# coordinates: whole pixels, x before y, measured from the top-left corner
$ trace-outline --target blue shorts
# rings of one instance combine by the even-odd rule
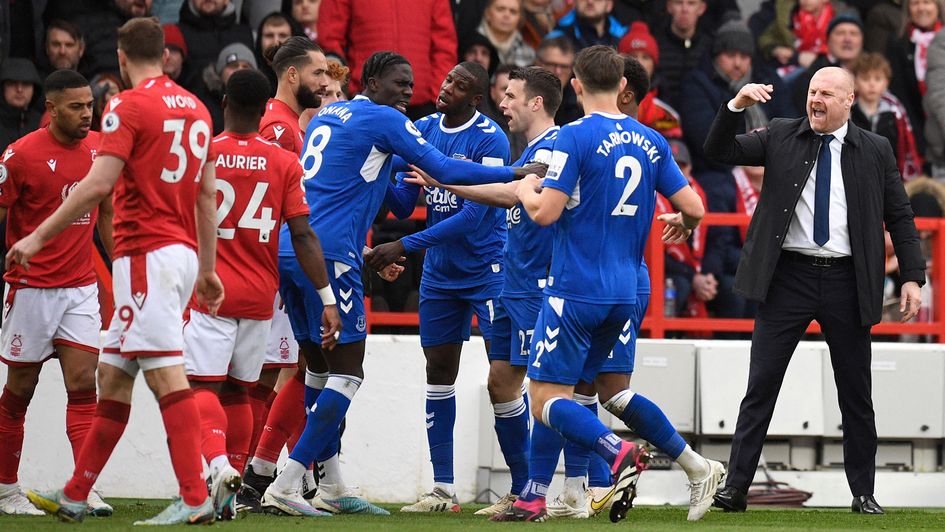
[[[635,303],[607,304],[597,304],[569,301],[546,295],[536,323],[530,353],[530,363],[527,374],[533,380],[574,386],[578,381],[592,382],[617,341],[624,326],[634,313]]]
[[[649,294],[637,296],[637,303],[634,307],[634,312],[624,326],[612,351],[600,369],[600,373],[633,374],[635,362],[635,347],[639,334],[640,328],[648,306]]]
[[[294,257],[279,257],[280,291],[296,341],[310,341],[321,345],[321,317],[324,308],[315,288]],[[329,275],[329,281],[336,298],[337,306],[342,323],[342,328],[338,343],[343,344],[357,342],[366,339],[366,321],[361,273],[359,269],[340,262],[326,260],[326,268]]]
[[[421,347],[430,347],[447,344],[460,344],[470,339],[471,321],[474,311],[478,320],[478,326],[484,338],[491,341],[493,320],[495,316],[495,309],[502,286],[501,281],[463,289],[443,289],[430,287],[421,282],[419,304]]]
[[[513,366],[527,366],[531,341],[538,315],[542,302],[542,298],[529,298],[515,299],[500,297],[500,303],[496,308],[496,314],[493,323],[492,339],[489,355],[489,360],[507,360]]]

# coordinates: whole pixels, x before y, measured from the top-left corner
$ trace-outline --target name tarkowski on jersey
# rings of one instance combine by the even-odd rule
[[[596,150],[596,153],[605,157],[609,156],[610,152],[615,146],[623,144],[635,144],[644,150],[651,163],[655,163],[662,157],[658,153],[658,148],[647,138],[642,133],[624,131],[619,123],[614,125],[617,130],[609,133],[608,137],[602,140]]]

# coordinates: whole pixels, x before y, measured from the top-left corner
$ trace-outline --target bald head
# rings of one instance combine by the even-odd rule
[[[849,120],[850,112],[854,98],[854,78],[850,73],[840,67],[825,67],[815,73],[810,82],[807,100],[807,113],[812,129],[818,133],[833,133]]]

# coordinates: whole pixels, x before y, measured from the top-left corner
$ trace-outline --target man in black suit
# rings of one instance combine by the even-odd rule
[[[817,72],[810,81],[805,118],[772,120],[767,129],[744,135],[735,134],[745,108],[771,100],[772,85],[748,84],[720,110],[705,141],[705,155],[719,163],[767,167],[760,199],[750,225],[736,275],[735,291],[761,302],[753,330],[748,387],[740,409],[733,441],[726,486],[715,495],[715,505],[729,511],[745,511],[747,490],[752,481],[786,368],[799,340],[812,320],[818,320],[829,347],[842,416],[845,473],[854,498],[852,511],[873,514],[884,513],[873,497],[877,438],[871,397],[870,326],[880,321],[884,270],[884,223],[892,238],[903,282],[900,307],[904,322],[917,315],[925,269],[913,216],[889,141],[854,125],[849,120],[853,97],[853,77],[840,67],[826,67]]]

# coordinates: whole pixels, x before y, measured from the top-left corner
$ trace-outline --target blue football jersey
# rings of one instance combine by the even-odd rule
[[[508,237],[504,257],[505,275],[502,296],[514,298],[540,297],[546,281],[551,260],[554,230],[552,226],[542,227],[530,219],[520,203],[507,210]],[[545,131],[529,143],[519,160],[513,166],[522,166],[533,161],[549,163],[559,128],[555,126]]]
[[[688,184],[674,161],[667,141],[657,132],[624,115],[594,113],[561,128],[555,143],[551,162],[542,186],[563,192],[570,197],[555,227],[552,261],[545,294],[583,302],[611,304],[635,303],[637,294],[638,272],[653,218],[657,191],[668,198]]]
[[[429,286],[446,289],[471,287],[493,282],[501,282],[502,254],[506,239],[505,210],[469,202],[444,189],[433,187],[422,187],[425,200],[427,229],[404,238],[403,243],[407,251],[427,250],[424,258],[423,282]],[[508,139],[500,127],[489,118],[477,112],[467,123],[455,128],[445,127],[442,113],[434,113],[415,122],[424,139],[446,156],[492,166],[505,166],[509,163],[510,151]]]
[[[319,237],[325,258],[360,268],[362,251],[369,227],[380,207],[390,175],[391,153],[397,153],[410,162],[435,149],[425,142],[411,121],[394,108],[376,104],[364,97],[357,97],[349,101],[332,104],[320,110],[307,127],[300,161],[304,170],[303,186],[310,209],[309,223]],[[294,256],[291,239],[288,235],[280,235],[280,256]]]

